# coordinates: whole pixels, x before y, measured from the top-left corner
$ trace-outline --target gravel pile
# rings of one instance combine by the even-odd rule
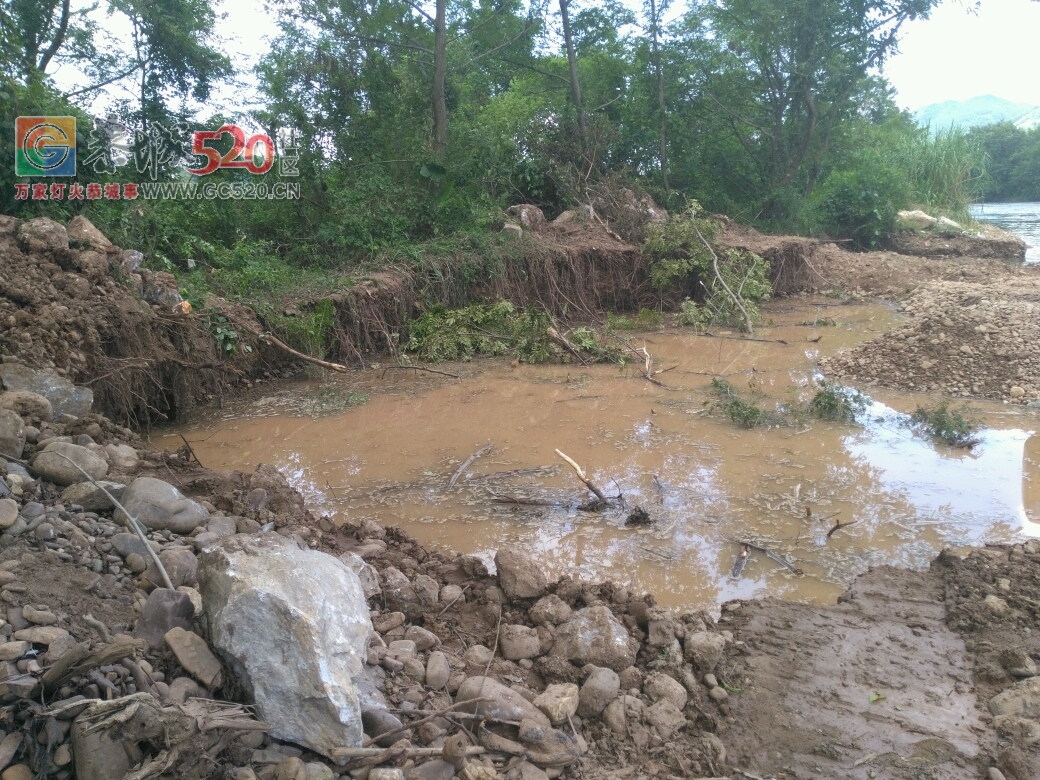
[[[1025,278],[1007,278],[994,283],[938,282],[925,286],[911,296],[903,308],[909,320],[905,324],[847,352],[820,361],[825,373],[845,381],[872,382],[895,389],[946,393],[953,396],[989,398],[1024,404],[1040,399],[1040,280]]]

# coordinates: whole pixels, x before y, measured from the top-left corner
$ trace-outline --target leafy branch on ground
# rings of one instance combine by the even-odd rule
[[[715,242],[723,226],[719,221],[706,216],[695,200],[688,209],[665,223],[649,225],[643,251],[653,262],[651,266],[651,282],[655,288],[662,289],[679,285],[687,292],[679,318],[680,324],[708,327],[712,323],[749,327],[747,323],[757,321],[760,315],[760,303],[769,298],[771,291],[768,275],[768,264],[756,254],[743,250],[722,248]]]
[[[978,443],[977,433],[981,427],[981,421],[974,417],[971,408],[966,404],[954,409],[949,401],[944,401],[933,407],[918,406],[910,418],[909,424],[923,431],[933,438],[955,448],[968,448]]]
[[[764,425],[796,425],[808,419],[816,419],[847,424],[858,424],[869,405],[870,399],[855,389],[844,387],[832,382],[822,382],[808,403],[796,402],[778,406],[774,411],[768,411],[760,405],[762,398],[753,380],[749,383],[749,396],[745,396],[726,380],[714,376],[711,381],[710,392],[717,398],[711,403],[710,412],[720,411],[740,428],[751,429]]]

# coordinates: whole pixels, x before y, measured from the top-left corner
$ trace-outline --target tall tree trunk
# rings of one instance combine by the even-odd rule
[[[575,49],[571,32],[568,8],[568,0],[559,0],[562,24],[568,58],[570,81],[573,100],[576,108],[578,125],[582,142],[584,145],[587,139],[585,117],[582,105],[580,85],[578,77]]]
[[[664,92],[663,71],[661,63],[658,39],[658,13],[656,0],[650,0],[651,17],[651,28],[652,50],[656,75],[659,116],[659,129],[660,161],[663,189],[667,195],[669,189],[667,169],[668,164],[667,149],[667,119]]]
[[[446,147],[447,127],[447,117],[445,91],[446,65],[446,0],[436,0],[433,95],[434,147],[435,156],[439,160],[443,159]]]

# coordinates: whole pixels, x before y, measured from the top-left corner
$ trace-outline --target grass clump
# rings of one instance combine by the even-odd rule
[[[951,447],[968,448],[978,443],[977,433],[981,426],[981,422],[972,416],[970,408],[966,405],[953,409],[949,401],[945,401],[934,407],[928,408],[919,406],[910,417],[910,424],[916,426],[933,438]]]
[[[833,382],[823,382],[818,390],[808,405],[808,412],[812,417],[822,420],[850,424],[855,424],[868,407],[869,399],[864,395],[854,388],[843,387]]]
[[[661,312],[649,309],[643,308],[635,316],[630,316],[607,313],[607,327],[613,330],[649,330],[661,328],[663,322],[663,316]]]
[[[727,416],[733,423],[742,428],[750,430],[765,424],[779,423],[780,420],[751,401],[744,399],[732,384],[723,379],[715,377],[711,381],[711,390],[717,397],[711,408],[712,412],[718,410]]]

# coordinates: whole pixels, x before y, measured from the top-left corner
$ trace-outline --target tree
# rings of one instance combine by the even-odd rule
[[[577,58],[571,28],[568,6],[568,0],[559,0],[560,15],[568,63],[571,93],[576,112],[579,131],[583,144],[587,142],[587,133],[577,66]]]
[[[668,166],[667,143],[667,118],[664,88],[664,78],[658,37],[660,16],[667,8],[667,0],[648,0],[649,12],[649,27],[652,45],[652,57],[655,74],[659,120],[660,165],[662,181],[662,186],[667,196],[669,189],[667,168]]]
[[[796,187],[803,196],[812,191],[818,175],[820,159],[826,155],[836,128],[857,114],[855,93],[895,50],[903,23],[928,16],[939,0],[717,0],[700,11],[701,34],[717,43],[705,94],[717,112],[727,117],[740,145],[755,162],[764,194],[762,213],[781,217],[789,188]]]

